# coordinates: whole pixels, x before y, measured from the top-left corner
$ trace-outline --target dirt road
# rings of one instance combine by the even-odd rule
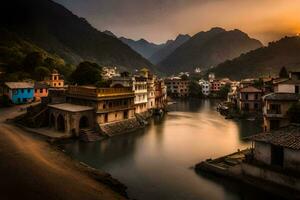
[[[93,200],[99,199],[103,200],[118,199],[126,199],[107,186],[98,182],[86,173],[78,163],[74,162],[68,157],[61,152],[53,148],[46,142],[10,124],[5,123],[5,120],[20,114],[19,107],[11,107],[13,108],[0,109],[0,198],[1,200],[24,199],[42,199],[81,200]]]

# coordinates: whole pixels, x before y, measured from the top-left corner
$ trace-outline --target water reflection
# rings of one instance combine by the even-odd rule
[[[211,180],[206,177],[197,175],[191,168],[198,162],[207,158],[221,156],[243,148],[249,147],[249,144],[240,138],[259,132],[260,128],[255,122],[247,121],[241,121],[237,122],[230,120],[226,120],[215,111],[215,107],[218,102],[206,100],[202,101],[198,100],[180,101],[169,108],[169,112],[163,119],[155,118],[151,121],[149,126],[144,129],[131,134],[122,135],[97,143],[78,143],[67,144],[64,146],[67,152],[75,158],[97,168],[107,171],[128,186],[128,191],[131,198],[142,199],[162,199],[166,200],[171,199],[240,199],[245,197],[234,190],[226,188],[217,181]]]

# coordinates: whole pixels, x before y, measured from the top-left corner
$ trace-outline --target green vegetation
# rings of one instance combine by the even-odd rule
[[[102,69],[98,64],[85,61],[79,64],[76,69],[71,75],[71,79],[72,83],[80,85],[94,85],[103,86],[104,84],[104,82],[102,80],[101,73]]]
[[[42,52],[48,54],[46,57],[50,57],[56,60],[62,58],[68,63],[76,66],[81,62],[85,60],[90,60],[101,65],[122,67],[132,71],[146,66],[153,70],[153,65],[125,44],[117,39],[99,31],[90,25],[86,20],[75,15],[64,7],[53,1],[49,0],[28,0],[24,1],[14,0],[8,0],[0,8],[0,18],[1,20],[0,29],[5,29],[11,33],[7,39],[3,39],[1,34],[0,41],[0,51],[1,57],[5,56],[6,60],[14,61],[16,57],[17,60],[22,62],[25,56],[32,52]],[[68,65],[64,64],[59,71],[66,76],[69,70]],[[26,42],[22,44],[12,38],[12,34],[24,41],[26,37]],[[30,64],[37,64],[29,60],[25,64],[30,68]],[[30,48],[23,48],[18,52],[19,46],[26,46]],[[8,45],[1,45],[4,41]],[[44,64],[41,66],[50,67]],[[2,56],[4,51],[6,55]],[[24,71],[28,71],[29,69],[24,69]]]
[[[226,99],[229,92],[230,92],[230,87],[231,89],[230,84],[225,84],[227,85],[222,86],[218,92],[217,93],[217,97],[219,98]]]
[[[204,97],[202,92],[202,88],[197,81],[194,81],[192,80],[189,85],[189,96],[192,97],[196,97],[200,98],[198,97],[202,98]]]

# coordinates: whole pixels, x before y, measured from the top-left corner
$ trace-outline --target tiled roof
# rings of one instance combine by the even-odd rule
[[[34,86],[34,84],[33,83],[25,82],[5,82],[5,85],[11,89],[16,89],[29,88],[33,88]]]
[[[300,80],[287,80],[280,83],[281,84],[289,84],[293,85],[296,84],[300,84]]]
[[[262,98],[264,99],[267,100],[280,100],[291,101],[295,101],[300,100],[300,95],[295,93],[271,93],[266,95]]]
[[[263,142],[275,145],[293,149],[298,150],[300,150],[300,125],[298,124],[291,124],[291,125],[278,129],[279,130],[263,133],[261,133],[247,138],[254,141]]]
[[[257,92],[261,92],[263,91],[252,86],[247,86],[249,87],[242,88],[241,87],[240,92],[247,92],[252,93]]]

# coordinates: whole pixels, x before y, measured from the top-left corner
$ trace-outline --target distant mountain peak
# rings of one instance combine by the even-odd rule
[[[105,34],[116,38],[118,37],[112,32],[108,30],[106,30],[102,32]]]
[[[234,30],[226,31],[225,29],[218,27],[214,27],[207,31],[202,31],[196,34],[192,37],[189,40],[179,47],[167,57],[158,64],[161,70],[167,73],[174,73],[182,71],[194,71],[196,66],[201,66],[203,70],[207,69],[220,63],[228,59],[231,59],[249,51],[258,48],[262,46],[262,43],[257,40],[251,38],[245,33],[239,30]]]

